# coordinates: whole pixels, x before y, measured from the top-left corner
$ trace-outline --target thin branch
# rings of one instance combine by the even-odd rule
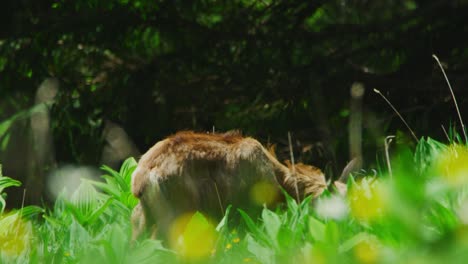
[[[299,197],[299,193],[298,189],[296,173],[295,168],[295,164],[293,150],[291,137],[291,133],[289,131],[288,133],[288,138],[290,154],[292,167],[292,174],[294,181],[295,185],[296,197],[298,202],[300,201]]]
[[[393,105],[379,90],[374,88],[374,92],[380,95],[390,106],[399,117],[408,129],[410,132],[415,141],[418,142],[418,138],[417,137],[413,131],[405,120],[398,111]]]
[[[19,215],[19,217],[16,223],[16,227],[17,233],[16,231],[15,238],[19,237],[18,236],[18,234],[20,234],[19,230],[21,222],[20,223],[22,216],[24,207],[26,192],[26,188],[23,189],[23,194],[21,208]]]
[[[450,137],[445,128],[442,124],[441,126],[443,131],[449,143],[451,141],[450,138]]]
[[[390,144],[395,137],[396,136],[391,135],[389,136],[387,136],[384,141],[385,150],[385,154],[386,160],[387,165],[390,178],[391,179],[393,179],[393,175],[391,165],[389,154],[389,148]]]
[[[221,215],[223,215],[224,217],[225,211],[224,206],[223,206],[220,194],[218,188],[216,181],[214,181],[214,185],[216,193],[218,199],[219,207],[220,205]]]
[[[448,86],[451,93],[452,98],[454,102],[455,106],[459,119],[462,129],[463,134],[465,139],[465,143],[468,143],[468,138],[462,118],[460,112],[456,98],[453,91],[452,87],[446,74],[438,58],[434,53],[432,56],[437,62],[443,74]]]

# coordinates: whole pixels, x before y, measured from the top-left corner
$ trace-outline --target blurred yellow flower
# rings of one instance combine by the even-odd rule
[[[227,249],[225,250],[228,250],[232,248],[232,244],[228,243],[225,248]]]
[[[0,250],[1,254],[12,257],[18,256],[25,253],[30,247],[31,240],[33,236],[32,227],[30,222],[24,221],[21,217],[18,212],[8,215],[4,215],[0,217]]]
[[[370,264],[379,262],[379,254],[380,256],[379,250],[377,245],[377,241],[369,241],[365,240],[358,243],[354,248],[354,254],[359,263]]]
[[[457,187],[468,184],[468,147],[456,144],[453,144],[440,154],[436,162],[436,170],[442,177],[451,186]]]
[[[234,238],[233,241],[235,243],[239,243],[240,242],[240,238]]]
[[[310,256],[307,257],[308,261],[305,262],[309,263],[324,264],[328,262],[327,259],[326,255],[324,254],[323,250],[317,247],[313,247],[311,251],[310,252]]]
[[[253,203],[257,204],[258,205],[267,205],[267,206],[272,204],[276,201],[278,200],[278,194],[276,186],[275,187],[272,183],[265,181],[261,181],[254,184],[250,191],[250,197]]]
[[[468,248],[468,226],[466,225],[459,225],[455,230],[455,238],[457,242],[458,245],[464,248]]]
[[[193,213],[188,213],[181,216],[175,220],[170,229],[169,234],[170,243],[171,247],[181,254],[183,257],[191,259],[198,259],[208,257],[214,249],[217,238],[217,234],[214,225],[202,214],[198,212]]]
[[[386,191],[383,186],[381,182],[369,178],[365,178],[360,181],[354,185],[353,185],[348,194],[348,198],[352,215],[359,220],[368,221],[376,220],[382,216],[387,206],[386,202],[387,198]]]

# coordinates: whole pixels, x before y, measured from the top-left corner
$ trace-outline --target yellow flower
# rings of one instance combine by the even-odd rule
[[[31,240],[33,235],[31,223],[24,221],[21,217],[18,212],[9,215],[5,215],[0,217],[0,252],[8,256],[18,256],[26,252],[30,247]]]
[[[468,147],[456,144],[453,144],[440,154],[436,162],[436,170],[448,184],[454,187],[457,187],[468,183]]]
[[[379,253],[380,255],[378,248],[375,243],[371,243],[371,241],[361,241],[361,242],[357,244],[354,248],[354,254],[357,260],[359,260],[359,263],[369,264],[376,263],[379,261]]]
[[[253,202],[258,205],[267,205],[267,206],[272,204],[276,201],[278,200],[278,194],[277,189],[272,183],[265,181],[261,181],[254,184],[250,191],[250,197],[252,201]]]
[[[310,255],[305,258],[308,259],[307,263],[312,263],[323,264],[327,263],[327,258],[322,249],[317,247],[313,247],[310,252]]]
[[[243,261],[244,262],[251,262],[252,259],[247,257],[248,258],[244,258]]]
[[[228,250],[232,248],[232,244],[228,243],[226,246],[226,250]]]
[[[383,186],[380,182],[376,180],[372,180],[368,178],[364,178],[359,182],[352,186],[352,187],[348,194],[348,198],[350,205],[352,215],[358,219],[365,221],[371,221],[380,218],[383,214],[387,206],[386,203],[386,191]]]
[[[468,226],[466,225],[461,225],[455,229],[455,238],[457,242],[457,244],[466,248],[468,247]]]
[[[207,220],[201,213],[195,212],[194,214],[190,213],[185,214],[176,219],[172,225],[170,231],[170,243],[172,248],[173,248],[183,256],[190,259],[198,259],[208,257],[214,249],[217,238],[217,234],[215,228],[212,223]]]
[[[240,238],[234,238],[233,241],[235,243],[239,243],[240,242]]]

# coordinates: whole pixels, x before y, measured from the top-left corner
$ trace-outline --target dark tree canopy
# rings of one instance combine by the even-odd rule
[[[452,83],[462,111],[467,109],[468,33],[468,1],[379,0],[321,1],[268,0],[196,1],[105,0],[47,1],[24,0],[3,2],[0,9],[0,121],[32,106],[37,88],[45,78],[54,77],[60,81],[60,89],[51,109],[51,122],[57,161],[98,164],[104,142],[101,136],[104,122],[110,120],[123,126],[140,150],[144,151],[157,140],[178,130],[189,129],[204,131],[239,129],[264,141],[287,144],[287,131],[291,131],[304,150],[311,144],[315,150],[311,157],[304,154],[303,159],[312,159],[322,167],[328,166],[336,173],[348,159],[347,148],[350,87],[355,82],[360,82],[367,88],[363,99],[364,121],[364,152],[371,163],[375,161],[375,151],[382,143],[385,135],[407,130],[388,105],[372,90],[377,87],[401,112],[419,136],[425,135],[442,137],[441,125],[457,124],[455,109],[443,76],[431,54],[436,54],[442,62]]]

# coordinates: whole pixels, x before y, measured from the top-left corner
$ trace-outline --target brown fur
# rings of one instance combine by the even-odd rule
[[[157,143],[144,154],[140,160],[137,168],[132,176],[132,193],[141,200],[133,212],[132,220],[133,224],[133,238],[138,238],[143,232],[150,232],[152,236],[156,236],[156,225],[160,234],[165,235],[171,224],[177,217],[185,213],[197,210],[216,218],[221,217],[226,206],[230,204],[237,206],[249,206],[249,191],[257,182],[266,182],[275,187],[277,193],[281,192],[279,186],[283,188],[293,197],[303,198],[308,195],[317,196],[322,193],[326,186],[324,175],[318,168],[300,163],[295,165],[294,171],[289,163],[289,168],[278,162],[276,158],[255,139],[241,136],[239,132],[230,132],[222,134],[208,134],[189,132],[180,132]]]

